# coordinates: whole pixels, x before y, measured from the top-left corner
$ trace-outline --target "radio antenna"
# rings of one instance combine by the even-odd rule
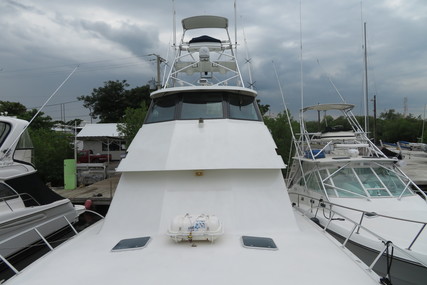
[[[8,156],[12,150],[12,146],[16,144],[20,138],[21,136],[31,123],[32,123],[42,110],[47,104],[58,92],[62,87],[71,77],[78,68],[79,66],[78,64],[73,70],[57,88],[50,96],[46,101],[39,109],[29,122],[29,124],[25,127],[23,129],[10,146],[4,153],[0,160],[1,160]]]

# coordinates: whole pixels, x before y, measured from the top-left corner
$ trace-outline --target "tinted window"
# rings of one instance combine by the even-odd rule
[[[11,196],[14,196],[18,194],[11,188],[7,185],[3,183],[0,183],[0,198]]]
[[[146,123],[159,122],[164,121],[173,120],[175,115],[176,101],[176,97],[174,96],[166,96],[168,97],[159,98],[155,100],[154,101],[147,118]]]
[[[209,119],[224,118],[223,112],[222,95],[212,94],[196,94],[187,94],[183,96],[183,100],[180,119],[198,119],[200,118]]]
[[[229,102],[230,118],[234,119],[255,120],[259,120],[259,114],[256,107],[254,103],[254,99],[253,97],[237,95],[230,95],[229,100]]]
[[[148,236],[146,237],[140,237],[136,238],[124,239],[120,241],[116,244],[112,250],[113,251],[129,250],[141,248],[145,247],[150,240],[150,237]]]
[[[22,133],[22,134],[18,142],[16,149],[34,149],[33,144],[27,129]]]
[[[261,117],[256,103],[254,97],[235,94],[231,94],[227,92],[195,92],[192,93],[169,95],[165,97],[158,98],[154,100],[150,109],[145,123],[152,123],[173,120],[182,120],[213,119],[227,118],[245,120],[254,120],[261,121]]]
[[[0,122],[0,146],[2,145],[8,134],[11,128],[9,124],[2,122]]]
[[[266,237],[246,236],[242,236],[242,240],[243,244],[244,247],[253,248],[273,249],[277,249],[277,247],[273,239]]]

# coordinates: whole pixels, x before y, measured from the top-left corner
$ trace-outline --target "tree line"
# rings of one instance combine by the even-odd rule
[[[93,89],[90,95],[82,95],[76,98],[83,102],[83,106],[89,110],[91,118],[99,120],[99,123],[118,123],[118,130],[128,146],[143,124],[150,102],[150,94],[153,90],[147,85],[131,88],[126,80],[105,81],[103,86]],[[62,132],[53,131],[53,126],[58,124],[74,126],[76,123],[80,124],[82,120],[77,119],[66,122],[52,120],[50,116],[41,112],[28,129],[34,145],[34,163],[45,182],[51,182],[54,186],[63,184],[63,159],[73,158],[73,135]],[[391,109],[382,113],[375,121],[376,137],[377,141],[396,142],[401,140],[413,142],[427,141],[427,133],[421,139],[423,120],[420,116],[416,117],[412,115],[406,116]],[[278,149],[278,153],[282,156],[285,163],[290,163],[292,144],[291,128],[298,134],[300,129],[299,122],[292,117],[288,120],[283,112],[274,117],[266,116],[270,109],[270,105],[263,105],[258,99],[257,101],[265,123],[270,130]],[[0,101],[0,112],[29,121],[36,113],[36,109],[28,110],[23,104],[16,102]],[[313,121],[305,122],[309,132],[317,132],[321,127],[339,125],[349,127],[347,120],[343,117],[334,118],[326,115],[321,122]],[[374,128],[374,119],[369,118],[370,130]],[[364,124],[364,117],[356,117],[360,124]]]

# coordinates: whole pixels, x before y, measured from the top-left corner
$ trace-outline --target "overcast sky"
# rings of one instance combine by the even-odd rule
[[[273,113],[281,112],[284,108],[273,66],[274,61],[287,105],[295,118],[301,104],[300,93],[300,33],[302,37],[304,105],[341,101],[330,82],[334,83],[347,102],[356,105],[355,114],[363,114],[363,23],[367,22],[368,81],[370,99],[376,94],[378,113],[391,109],[404,113],[404,102],[407,97],[407,112],[417,115],[423,115],[427,97],[427,0],[328,0],[262,0],[237,0],[237,22],[239,50],[243,70],[246,48],[242,30],[245,32],[248,52],[251,59],[254,79],[259,98],[263,104],[269,104]],[[90,121],[89,113],[76,98],[82,95],[90,95],[93,88],[101,87],[106,80],[127,80],[132,87],[144,85],[156,75],[153,53],[166,57],[172,41],[173,23],[173,0],[150,1],[146,0],[63,0],[0,0],[0,100],[23,103],[27,108],[40,107],[77,65],[78,69],[43,111],[58,120],[64,115],[67,121],[76,118]],[[181,31],[180,20],[186,17],[203,14],[224,16],[230,19],[232,35],[234,39],[234,21],[233,0],[175,0],[177,31]],[[370,112],[374,106],[370,103]]]

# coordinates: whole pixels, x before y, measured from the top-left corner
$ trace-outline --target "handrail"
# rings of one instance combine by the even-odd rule
[[[38,206],[42,205],[31,195],[27,193],[20,193],[18,194],[10,195],[8,196],[0,197],[0,202],[4,202],[9,208],[11,211],[12,212],[14,211],[7,201],[10,200],[18,198],[21,198],[23,202],[27,201],[31,201],[35,203]],[[28,199],[24,199],[25,195],[26,196],[30,197]]]
[[[0,245],[1,245],[16,238],[32,231],[35,231],[36,233],[49,249],[51,251],[55,250],[52,246],[41,233],[38,229],[43,226],[63,218],[74,233],[75,235],[79,234],[75,228],[65,215],[62,216],[59,216],[51,219],[19,233],[12,236],[2,241],[0,241]],[[8,262],[6,258],[0,254],[0,260],[2,260],[15,274],[19,274],[21,272],[9,262]]]
[[[329,204],[330,206],[328,210],[332,212],[333,214],[337,212],[332,210],[332,206],[333,206],[350,210],[361,213],[362,217],[358,225],[364,229],[365,229],[361,224],[363,220],[363,216],[365,216],[365,214],[371,215],[374,213],[350,207],[337,204],[312,197],[307,195],[294,192],[287,192],[291,195],[297,195],[298,201],[299,203],[300,197],[300,196],[314,200],[318,201],[320,205],[322,202],[325,206],[325,204]],[[418,224],[422,225],[421,229],[419,230],[417,234],[412,241],[407,249],[410,250],[411,248],[422,232],[427,224],[427,222],[423,221],[412,220],[401,218],[384,215],[376,213],[375,214],[376,217],[381,217],[389,219]],[[323,206],[317,206],[316,208],[326,208]],[[356,222],[352,220],[347,218],[345,218],[351,221],[352,223]],[[341,213],[337,213],[339,215],[343,217],[344,217]],[[314,209],[311,205],[310,210]],[[370,232],[369,229],[368,232]]]
[[[378,239],[384,244],[385,248],[384,250],[380,250],[378,255],[369,267],[369,269],[372,269],[378,261],[380,257],[384,252],[388,243],[390,245],[396,249],[404,255],[418,263],[423,266],[427,268],[427,263],[419,259],[411,254],[406,250],[398,246],[363,226],[359,223],[351,219],[346,216],[331,209],[327,209],[333,214],[329,217],[327,225],[323,229],[324,233],[328,228],[335,215],[337,215],[354,224],[353,228],[348,236],[344,237],[345,239],[341,246],[345,247],[348,241],[354,233],[356,228],[359,227],[361,228],[373,236]],[[295,193],[290,194],[295,194],[303,196],[312,199],[317,200],[320,202],[318,206],[314,207],[316,209],[324,208],[324,205],[320,205],[326,201],[324,201],[301,194]],[[301,212],[302,214],[306,216],[307,212],[313,210],[313,207],[306,210],[304,210],[298,207],[297,210]],[[420,231],[417,236],[418,238]],[[423,227],[424,229],[425,222]],[[366,212],[360,211],[364,213]]]
[[[79,233],[73,225],[65,215],[61,216],[58,216],[42,223],[38,224],[38,225],[26,230],[12,236],[4,240],[0,241],[0,246],[5,243],[29,232],[34,231],[36,232],[49,249],[51,251],[55,250],[52,246],[40,232],[38,229],[39,228],[62,218],[65,219],[67,225],[64,226],[64,228],[68,225],[72,230],[74,233],[74,235],[78,235]],[[13,266],[5,257],[0,254],[0,260],[4,262],[15,274],[19,274],[21,272]],[[94,211],[89,210],[85,210],[85,212],[88,212],[94,214],[98,216],[103,220],[104,216]]]

